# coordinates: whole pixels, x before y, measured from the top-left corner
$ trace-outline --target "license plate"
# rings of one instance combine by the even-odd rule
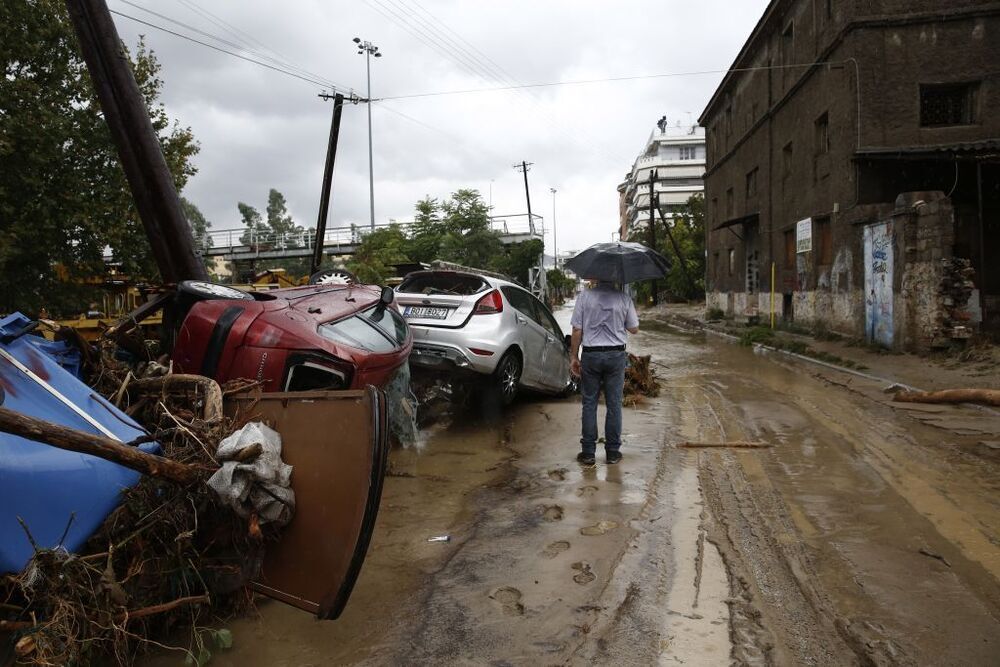
[[[408,306],[404,312],[404,316],[408,318],[437,319],[447,319],[450,309],[444,307],[434,307]]]

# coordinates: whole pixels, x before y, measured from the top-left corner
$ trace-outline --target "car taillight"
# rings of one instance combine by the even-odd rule
[[[493,290],[481,298],[476,304],[474,309],[473,314],[491,314],[503,312],[503,303],[501,295],[498,290]]]

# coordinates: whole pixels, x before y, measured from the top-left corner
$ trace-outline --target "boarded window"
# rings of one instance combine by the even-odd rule
[[[782,148],[782,173],[784,179],[791,175],[793,168],[793,142],[789,142]]]
[[[786,27],[782,34],[781,50],[782,64],[787,65],[794,63],[794,23],[790,22]]]
[[[726,211],[727,219],[732,219],[735,215],[735,208],[734,195],[733,188],[728,188],[726,194]]]
[[[756,196],[757,192],[757,181],[758,169],[756,167],[746,174],[746,198],[749,199]]]
[[[816,260],[819,265],[831,265],[833,260],[832,237],[832,230],[830,218],[826,217],[819,218],[814,218],[815,227],[814,234],[816,238]]]
[[[795,268],[796,264],[796,232],[794,228],[784,231],[784,239],[785,255],[784,260],[785,268]]]
[[[976,112],[978,88],[978,83],[962,83],[960,84],[937,84],[920,86],[920,122],[923,127],[962,125],[972,124],[976,122]]]
[[[814,124],[814,151],[816,155],[821,155],[829,152],[829,114],[825,112],[817,118]]]

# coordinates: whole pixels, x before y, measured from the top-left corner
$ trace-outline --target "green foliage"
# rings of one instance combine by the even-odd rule
[[[268,228],[258,210],[252,206],[243,202],[238,202],[237,207],[241,218],[241,222],[245,229],[240,238],[241,245],[253,246],[257,245],[262,237],[266,238],[268,234]]]
[[[656,249],[672,261],[672,269],[663,281],[658,281],[658,290],[664,290],[674,298],[686,300],[701,299],[705,293],[705,264],[704,197],[700,194],[692,196],[683,208],[666,221],[680,254],[675,249],[663,220],[658,217],[655,227]],[[648,226],[642,226],[633,230],[628,240],[649,245]],[[649,282],[637,283],[638,299],[645,300],[649,297]]]
[[[725,311],[716,307],[707,309],[705,315],[706,321],[717,321],[725,319]]]
[[[0,311],[22,310],[32,315],[44,306],[55,316],[77,311],[93,295],[84,281],[105,275],[103,253],[107,247],[126,273],[136,278],[156,278],[156,269],[150,257],[149,245],[93,89],[63,3],[57,0],[5,0],[0,6],[0,172]],[[189,129],[173,124],[158,100],[162,84],[156,58],[140,41],[130,61],[178,190],[196,170],[190,160],[199,148]]]
[[[576,288],[577,284],[576,280],[569,278],[561,269],[553,268],[546,271],[546,281],[550,296],[555,300],[560,302],[570,296]]]
[[[774,332],[770,328],[762,326],[756,326],[744,330],[740,335],[739,341],[741,345],[748,346],[758,343],[770,344],[774,338]]]
[[[347,264],[348,270],[355,274],[362,283],[371,284],[381,284],[392,275],[390,264],[408,261],[407,248],[409,241],[404,233],[398,225],[392,225],[387,228],[381,228],[367,235],[353,257]]]
[[[212,248],[213,243],[208,231],[212,226],[195,204],[181,196],[181,202],[183,213],[191,228],[198,251],[203,253]]]
[[[538,264],[543,248],[541,239],[504,246],[499,233],[491,230],[488,207],[477,190],[460,189],[442,202],[428,196],[416,203],[416,218],[408,234],[395,226],[366,235],[348,266],[362,281],[378,283],[389,277],[392,263],[443,260],[471,267],[504,273],[525,284],[528,280],[528,269]]]

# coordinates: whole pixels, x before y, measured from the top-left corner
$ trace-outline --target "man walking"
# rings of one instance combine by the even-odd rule
[[[582,291],[577,299],[571,321],[572,330],[571,345],[571,374],[581,378],[582,408],[582,427],[581,450],[576,461],[586,466],[594,466],[597,437],[597,406],[599,393],[603,390],[606,404],[605,435],[605,449],[607,464],[615,464],[622,460],[621,448],[622,409],[627,333],[638,333],[638,318],[632,299],[613,283],[599,282],[595,288]]]

